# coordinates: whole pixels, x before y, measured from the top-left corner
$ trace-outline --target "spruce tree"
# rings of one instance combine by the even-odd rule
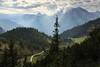
[[[10,41],[8,49],[7,47],[5,47],[3,57],[1,64],[1,66],[0,67],[16,67],[17,65],[18,58],[17,53],[17,51],[14,47],[14,43],[11,39]]]
[[[2,60],[0,66],[1,67],[7,67],[8,65],[8,50],[5,46],[4,53],[2,56]]]
[[[15,67],[17,64],[18,58],[17,54],[17,50],[18,49],[14,48],[15,42],[11,40],[10,39],[9,48],[9,55],[8,53],[9,61],[9,66],[7,67]]]
[[[53,31],[54,33],[52,40],[52,43],[50,49],[50,53],[57,52],[58,52],[59,46],[59,28],[58,19],[58,15],[56,18],[56,21],[54,25],[55,30]]]
[[[27,59],[27,55],[24,59],[23,66],[24,67],[26,67]]]

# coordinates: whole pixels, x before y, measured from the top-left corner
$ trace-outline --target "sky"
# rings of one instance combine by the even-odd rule
[[[37,13],[45,14],[49,16],[51,16],[55,14],[60,11],[62,11],[64,13],[71,8],[81,7],[85,9],[86,9],[91,12],[100,11],[100,10],[97,9],[100,9],[100,0],[0,0],[0,13],[7,14],[39,14]]]

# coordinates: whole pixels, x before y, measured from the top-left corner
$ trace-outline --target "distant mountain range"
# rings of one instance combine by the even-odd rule
[[[17,27],[21,27],[22,26],[16,23],[17,22],[12,21],[9,19],[0,19],[0,25],[3,29],[7,30],[11,30]]]
[[[55,18],[51,16],[43,15],[39,13],[40,14],[35,15],[29,14],[0,14],[0,26],[6,30],[10,30],[17,27],[32,27],[37,29],[41,32],[45,32],[47,34],[51,34],[53,30],[52,30],[54,22],[55,22]]]
[[[53,27],[55,20],[56,16],[55,15],[58,15],[59,16],[60,32],[61,33],[68,29],[72,28],[72,27],[80,25],[85,23],[86,22],[91,21],[89,20],[93,20],[99,17],[100,17],[100,12],[89,12],[82,8],[78,7],[79,8],[72,8],[65,13],[64,14],[61,12],[60,12],[52,16],[49,16],[38,13],[37,15],[27,14],[0,14],[0,27],[4,28],[6,30],[10,30],[17,27],[33,27],[37,29],[41,32],[43,32],[49,35],[50,35],[54,32],[51,31],[53,31]]]
[[[95,20],[96,18],[100,17],[100,12],[89,12],[86,10],[79,7],[77,8],[73,8],[69,10],[64,14],[63,15],[60,21],[60,27],[61,25],[60,31],[63,32],[74,27],[85,23],[91,20]]]

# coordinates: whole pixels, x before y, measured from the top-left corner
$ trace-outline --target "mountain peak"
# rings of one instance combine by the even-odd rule
[[[61,32],[66,31],[64,30],[70,29],[75,26],[77,26],[85,23],[91,20],[93,20],[100,17],[100,15],[99,17],[100,13],[96,14],[98,13],[93,12],[89,12],[86,10],[80,7],[76,7],[78,8],[73,8],[68,11],[63,15],[61,20],[60,23],[61,27],[59,28],[61,28]]]
[[[68,11],[69,12],[89,12],[83,8],[79,7],[75,8],[73,8]]]

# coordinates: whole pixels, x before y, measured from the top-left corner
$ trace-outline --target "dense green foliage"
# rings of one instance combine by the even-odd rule
[[[5,47],[4,52],[2,55],[2,58],[0,63],[0,67],[16,67],[18,64],[18,57],[17,53],[18,55],[17,51],[17,47],[16,49],[14,45],[15,43],[15,42],[11,40],[9,42],[9,46],[8,44],[9,48],[8,50],[7,47]]]
[[[71,47],[65,48],[64,49],[59,51],[59,53],[56,53],[52,55],[48,54],[50,55],[47,55],[45,59],[37,62],[34,67],[99,67],[100,65],[100,29],[96,30],[94,30],[94,31],[90,33],[90,35],[85,41],[80,44],[76,44]]]
[[[48,40],[51,38],[49,37],[43,33],[38,32],[38,30],[31,28],[17,28],[15,29],[14,29],[5,33],[1,34],[0,36],[0,40],[2,43],[6,43],[10,40],[12,40],[16,41],[18,45],[17,46],[22,49],[28,51],[29,50],[33,51],[34,49],[34,52],[37,51],[41,50],[43,48],[47,48],[49,44],[48,45]]]
[[[22,64],[20,64],[21,62],[20,63],[16,65],[15,63],[16,67],[100,67],[100,29],[95,29],[95,30],[91,32],[86,40],[79,44],[76,44],[72,46],[66,48],[60,49],[57,51],[52,52],[54,53],[50,53],[46,54],[44,58],[40,60],[39,60],[34,64],[33,64],[29,62],[27,62],[27,58],[26,56]],[[15,49],[14,51],[10,48],[12,47],[10,46],[9,52],[6,54],[6,51],[4,55],[6,56],[3,57],[7,57],[7,55],[8,54],[9,56],[8,57],[10,57],[14,59],[18,55],[16,54]],[[11,64],[12,66],[12,61],[9,65]],[[15,60],[10,59],[13,61]],[[17,63],[16,60],[15,62]],[[5,61],[4,64],[6,63]],[[14,52],[15,52],[15,55],[14,53]],[[9,67],[8,65],[7,67]],[[6,62],[6,59],[5,60]],[[23,64],[25,65],[22,65]]]

